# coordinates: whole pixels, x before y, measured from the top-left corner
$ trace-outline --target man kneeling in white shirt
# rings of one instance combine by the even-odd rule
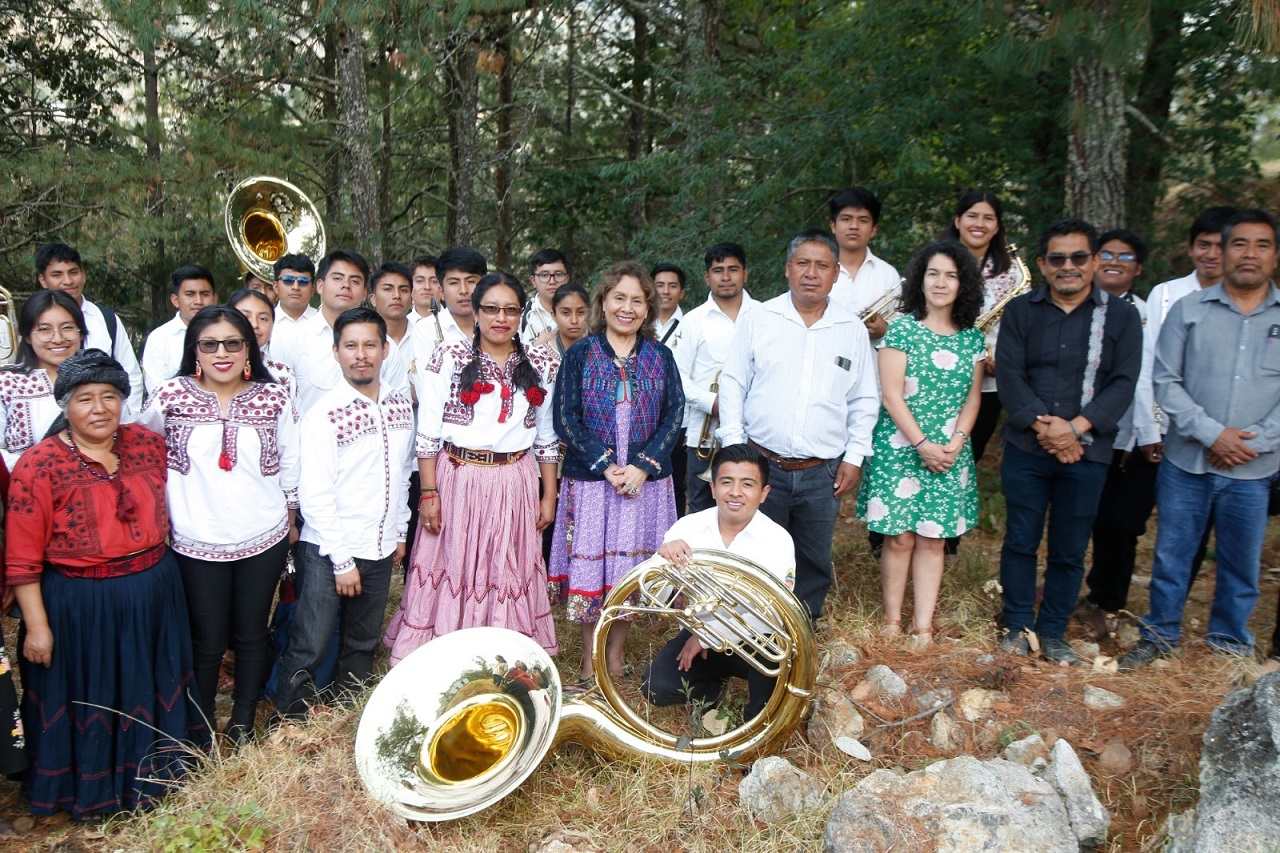
[[[717,506],[679,518],[667,533],[657,554],[677,566],[686,565],[693,549],[713,549],[727,551],[756,563],[793,589],[796,565],[794,544],[789,532],[758,510],[768,493],[769,459],[747,443],[723,447],[714,457],[711,490]],[[645,675],[641,689],[647,699],[658,707],[693,702],[713,707],[731,677],[742,677],[748,681],[748,700],[742,719],[751,720],[763,709],[773,691],[775,679],[764,676],[736,654],[709,654],[696,635],[684,628],[657,655]]]

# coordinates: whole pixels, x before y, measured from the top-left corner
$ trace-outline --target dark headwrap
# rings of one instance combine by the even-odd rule
[[[61,408],[65,407],[71,396],[78,387],[87,384],[107,384],[116,387],[124,399],[128,398],[131,387],[128,374],[115,359],[98,349],[83,349],[72,355],[60,365],[53,391],[55,400]],[[44,436],[48,437],[68,428],[68,424],[64,414],[58,416]]]

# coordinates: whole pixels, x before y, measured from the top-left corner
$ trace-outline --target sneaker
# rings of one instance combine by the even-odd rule
[[[1009,634],[1004,637],[999,644],[999,648],[1001,652],[1022,657],[1028,657],[1030,653],[1030,644],[1025,634],[1021,632],[1017,634]]]
[[[1119,671],[1131,671],[1146,665],[1157,659],[1166,657],[1169,653],[1164,646],[1152,640],[1144,638],[1139,640],[1138,644],[1128,652],[1120,657],[1117,662]]]
[[[1056,665],[1078,666],[1084,663],[1064,639],[1045,637],[1041,636],[1040,641],[1040,654],[1047,661]]]

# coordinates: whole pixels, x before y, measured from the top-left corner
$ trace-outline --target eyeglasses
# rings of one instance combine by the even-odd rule
[[[35,339],[46,343],[54,340],[55,335],[64,339],[77,339],[81,337],[81,331],[79,327],[73,324],[63,324],[56,327],[48,325],[39,325],[33,330],[32,334]]]
[[[489,304],[479,306],[480,311],[486,315],[491,317],[496,316],[500,313],[513,318],[519,316],[522,310],[519,306],[500,306]]]
[[[532,276],[539,282],[545,284],[553,280],[557,282],[562,283],[569,279],[569,273],[562,271],[554,272],[538,272]]]
[[[241,338],[232,338],[223,340],[201,339],[196,342],[197,347],[200,352],[206,354],[215,354],[220,346],[224,348],[228,354],[240,353],[246,345],[246,341]]]
[[[1105,250],[1098,253],[1098,257],[1104,261],[1113,261],[1117,260],[1124,263],[1134,263],[1137,259],[1136,254],[1129,252],[1116,253]]]
[[[278,280],[287,287],[294,286],[306,287],[311,284],[311,278],[306,277],[283,276]]]
[[[1070,254],[1058,253],[1052,253],[1044,256],[1045,261],[1052,269],[1059,269],[1063,267],[1066,262],[1070,261],[1073,266],[1080,268],[1087,264],[1094,254],[1087,251],[1079,251]]]

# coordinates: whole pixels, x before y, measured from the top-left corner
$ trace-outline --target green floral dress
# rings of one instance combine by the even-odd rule
[[[976,523],[978,514],[977,486],[971,449],[966,442],[955,465],[944,474],[930,472],[883,407],[873,435],[874,455],[868,460],[856,508],[870,530],[889,535],[911,532],[931,538],[958,536]],[[986,356],[983,333],[971,327],[952,335],[938,335],[909,315],[892,321],[883,340],[883,347],[907,353],[904,398],[915,420],[929,440],[945,445],[953,434],[959,414],[972,386],[974,364]]]

